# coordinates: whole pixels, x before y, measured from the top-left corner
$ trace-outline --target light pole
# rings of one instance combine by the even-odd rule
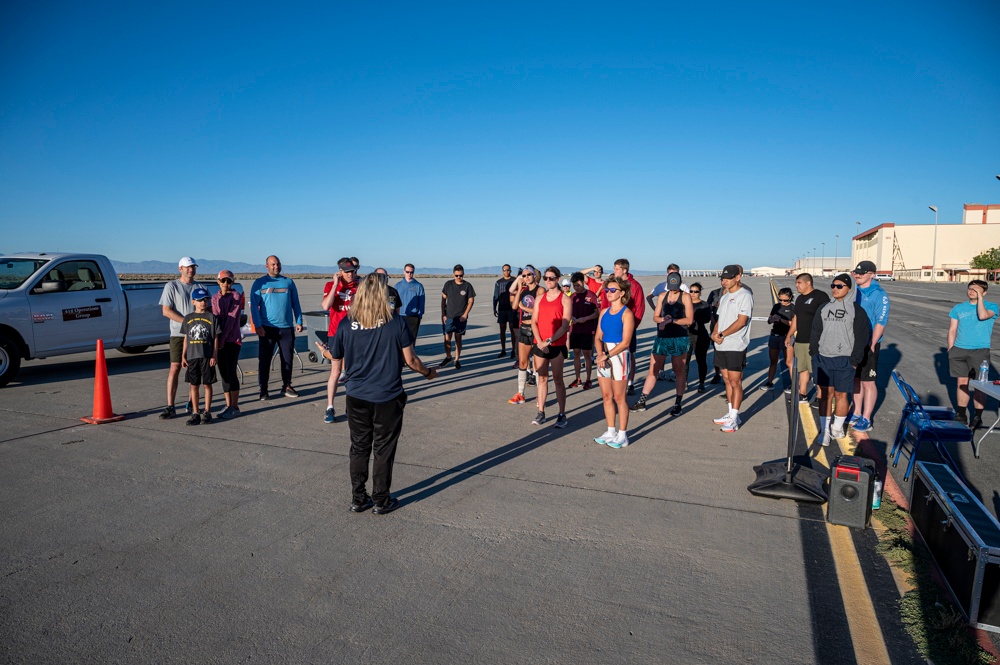
[[[835,235],[835,245],[834,262],[834,266],[833,270],[836,274],[837,270],[836,262],[838,257],[839,251],[839,235]]]
[[[932,255],[932,261],[931,272],[932,282],[936,282],[936,246],[938,222],[938,208],[932,204],[929,208],[935,213],[935,218],[934,235]]]
[[[821,275],[825,275],[825,242],[821,242],[822,247],[821,264]]]

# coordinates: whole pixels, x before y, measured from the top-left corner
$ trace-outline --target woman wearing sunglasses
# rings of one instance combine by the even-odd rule
[[[862,362],[871,331],[870,321],[863,307],[855,301],[855,291],[852,279],[845,272],[834,278],[831,284],[831,301],[818,310],[814,319],[810,344],[810,354],[814,357],[815,381],[819,391],[820,432],[820,444],[828,446],[831,437],[839,439],[846,436],[845,422],[848,411],[848,402],[853,390],[855,368]],[[831,387],[836,405],[831,404]]]
[[[239,393],[238,362],[242,344],[241,319],[244,308],[244,300],[242,294],[233,290],[234,276],[230,270],[221,270],[217,278],[220,289],[212,298],[211,303],[212,311],[219,322],[220,331],[219,335],[218,368],[223,388],[226,407],[217,417],[224,420],[238,417],[240,413],[238,402]]]
[[[520,273],[511,286],[510,298],[512,306],[520,312],[520,325],[518,335],[518,360],[517,391],[513,397],[508,400],[509,404],[519,405],[525,403],[524,391],[525,386],[529,384],[528,378],[528,364],[533,342],[533,336],[531,323],[536,299],[545,291],[537,282],[537,274],[535,268],[529,264]]]
[[[690,293],[693,311],[693,322],[689,328],[689,348],[686,365],[690,368],[692,353],[697,361],[699,382],[697,393],[705,393],[705,382],[708,370],[707,355],[711,342],[712,309],[708,302],[701,299],[703,288],[699,281],[690,285]]]
[[[531,323],[534,341],[533,351],[535,370],[537,377],[537,402],[538,412],[531,424],[542,425],[546,420],[545,411],[548,377],[550,367],[553,376],[559,412],[554,427],[565,428],[568,423],[565,414],[566,392],[563,375],[564,360],[567,356],[567,334],[570,328],[572,306],[570,298],[562,291],[558,283],[561,274],[558,268],[551,266],[543,272],[544,294],[535,298],[534,309]]]
[[[775,387],[774,381],[778,366],[779,359],[782,353],[785,357],[785,364],[791,372],[793,352],[792,348],[786,345],[785,341],[794,317],[793,294],[791,288],[785,287],[778,291],[778,302],[773,305],[767,321],[773,325],[768,340],[769,361],[768,378],[766,384],[761,387],[762,390],[769,390]],[[782,382],[785,387],[790,384],[790,380],[786,381],[782,373]]]
[[[598,377],[608,429],[604,434],[595,438],[596,442],[618,449],[629,445],[627,430],[629,410],[626,400],[626,388],[629,365],[629,348],[635,328],[635,317],[627,306],[630,295],[630,284],[625,277],[612,277],[605,284],[603,290],[610,305],[602,311],[599,320],[595,343],[597,350]],[[615,429],[616,412],[619,428]]]

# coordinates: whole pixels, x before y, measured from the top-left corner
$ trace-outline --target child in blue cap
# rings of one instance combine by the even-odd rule
[[[216,367],[218,356],[218,345],[219,329],[217,320],[211,310],[210,296],[207,290],[199,287],[193,290],[192,297],[195,311],[185,316],[180,332],[184,337],[183,344],[182,365],[186,370],[185,380],[190,384],[189,394],[193,412],[186,424],[191,425],[211,422],[212,385],[216,382]],[[204,413],[199,414],[198,409],[200,385],[205,385]]]

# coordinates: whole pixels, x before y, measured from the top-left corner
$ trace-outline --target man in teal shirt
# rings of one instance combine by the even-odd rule
[[[852,429],[861,432],[871,430],[871,420],[877,399],[877,389],[876,382],[880,343],[889,318],[890,306],[888,295],[875,279],[876,267],[873,262],[865,260],[858,263],[852,273],[858,288],[858,301],[866,312],[872,327],[872,333],[862,361],[856,368],[856,376],[854,384]]]
[[[948,334],[948,354],[950,375],[957,379],[957,420],[968,424],[969,380],[974,377],[983,361],[990,362],[990,351],[992,330],[1000,309],[996,303],[986,302],[984,297],[988,287],[987,281],[972,280],[967,287],[968,302],[956,304],[949,313],[950,323]],[[982,393],[974,392],[974,413],[971,426],[974,430],[980,426],[984,402]]]
[[[299,397],[298,392],[291,386],[292,364],[296,332],[302,332],[302,314],[296,287],[293,280],[280,274],[282,262],[273,254],[267,258],[266,265],[268,273],[253,282],[250,298],[250,314],[259,339],[258,354],[258,381],[260,389],[260,400],[265,401],[270,399],[268,391],[269,371],[275,347],[280,349],[280,368],[282,380],[282,397]]]

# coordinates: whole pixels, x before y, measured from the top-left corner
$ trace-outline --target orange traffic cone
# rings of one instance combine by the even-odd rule
[[[93,415],[88,417],[81,417],[82,421],[92,424],[100,424],[124,420],[124,415],[113,414],[103,340],[97,339],[97,350],[94,391]]]

